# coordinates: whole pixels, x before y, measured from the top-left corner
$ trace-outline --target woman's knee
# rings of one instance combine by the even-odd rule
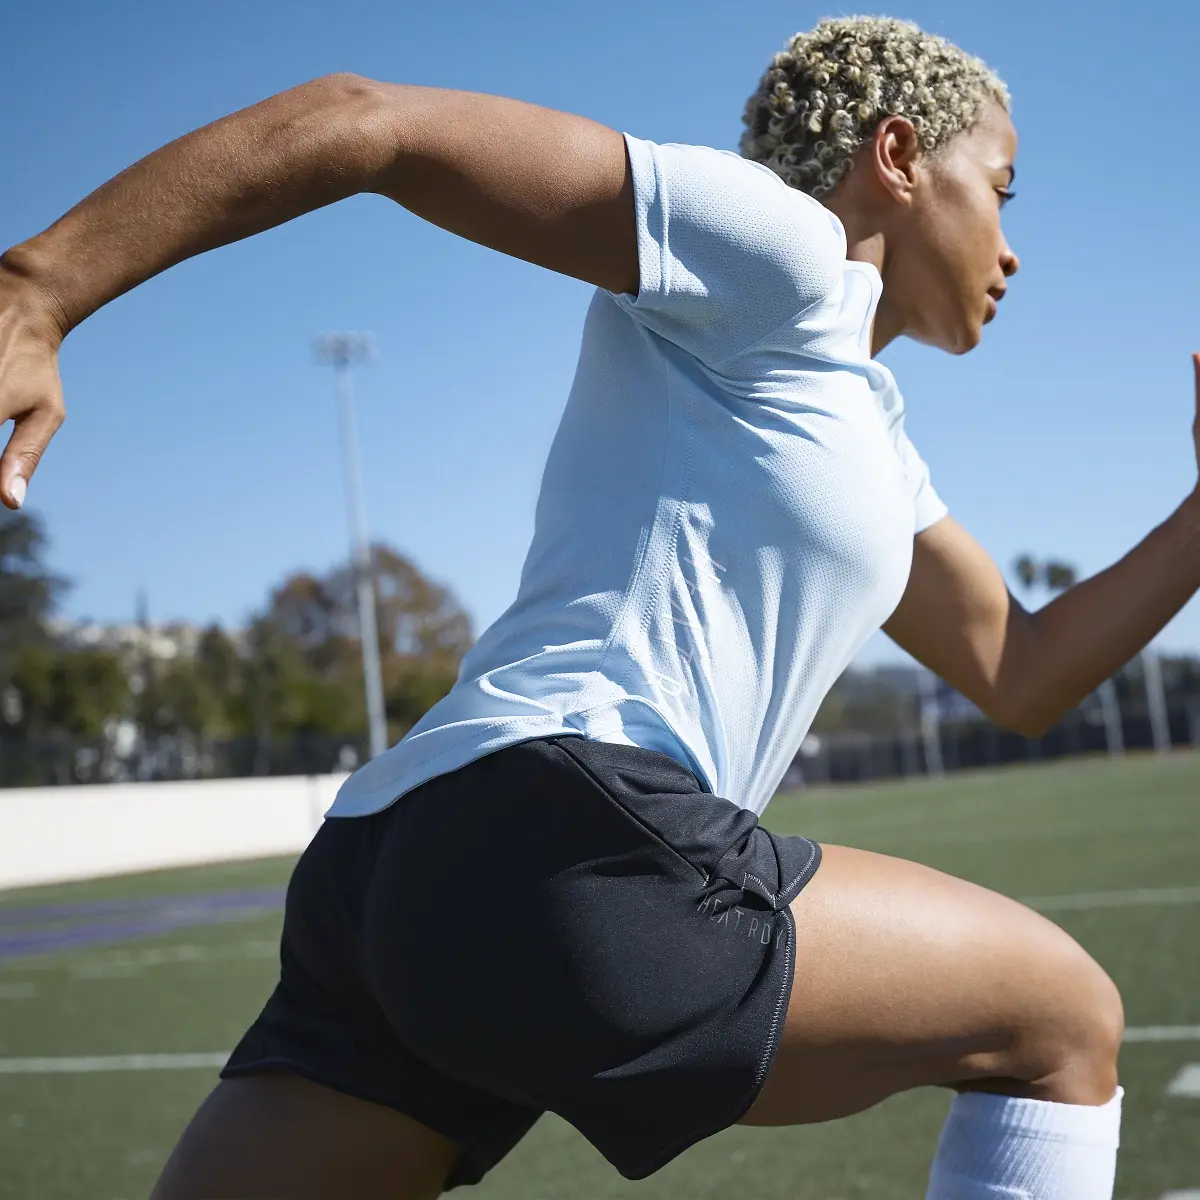
[[[1119,989],[1102,967],[1062,931],[1055,958],[1041,968],[1053,975],[1053,984],[1037,1006],[1027,1013],[1014,1031],[1012,1075],[1026,1083],[1032,1097],[1069,1103],[1102,1104],[1110,1100],[1117,1086],[1117,1061],[1124,1034],[1124,1012]]]
[[[1075,1008],[1072,1036],[1068,1039],[1068,1055],[1054,1089],[1066,1093],[1062,1098],[1073,1103],[1102,1104],[1111,1099],[1118,1085],[1117,1062],[1124,1034],[1124,1011],[1120,994],[1112,978],[1088,955],[1085,967],[1080,970],[1074,994]]]

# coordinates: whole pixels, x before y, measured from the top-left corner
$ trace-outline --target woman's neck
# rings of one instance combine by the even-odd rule
[[[871,336],[871,353],[873,357],[904,332],[904,321],[892,305],[887,288],[887,265],[885,234],[873,223],[865,221],[852,203],[847,203],[848,197],[835,195],[821,202],[839,218],[846,235],[848,260],[869,263],[875,267],[884,283],[884,290],[874,317]]]

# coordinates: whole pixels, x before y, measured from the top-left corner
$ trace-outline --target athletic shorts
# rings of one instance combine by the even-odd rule
[[[287,892],[279,985],[222,1072],[225,1078],[281,1069],[401,1112],[461,1146],[462,1154],[447,1187],[478,1182],[547,1110],[570,1121],[627,1179],[645,1178],[698,1141],[739,1121],[760,1091],[776,1052],[792,984],[794,925],[788,906],[819,867],[820,847],[806,838],[777,836],[760,827],[754,814],[706,791],[686,768],[659,752],[566,736],[514,744],[423,784],[377,815],[327,820],[299,861]]]

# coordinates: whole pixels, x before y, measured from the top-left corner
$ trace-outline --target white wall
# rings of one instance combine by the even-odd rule
[[[299,853],[313,836],[345,775],[72,786],[0,790],[0,889],[203,863]]]

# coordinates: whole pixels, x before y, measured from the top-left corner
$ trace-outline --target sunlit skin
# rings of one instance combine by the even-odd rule
[[[975,348],[1019,264],[1001,229],[1000,210],[1011,195],[1018,135],[1006,110],[993,104],[974,127],[957,135],[935,153],[922,152],[914,125],[904,117],[888,117],[859,151],[853,168],[824,203],[839,216],[847,232],[849,258],[872,263],[882,275],[884,289],[873,329],[872,352],[877,353],[897,337],[906,336],[958,355]]]

